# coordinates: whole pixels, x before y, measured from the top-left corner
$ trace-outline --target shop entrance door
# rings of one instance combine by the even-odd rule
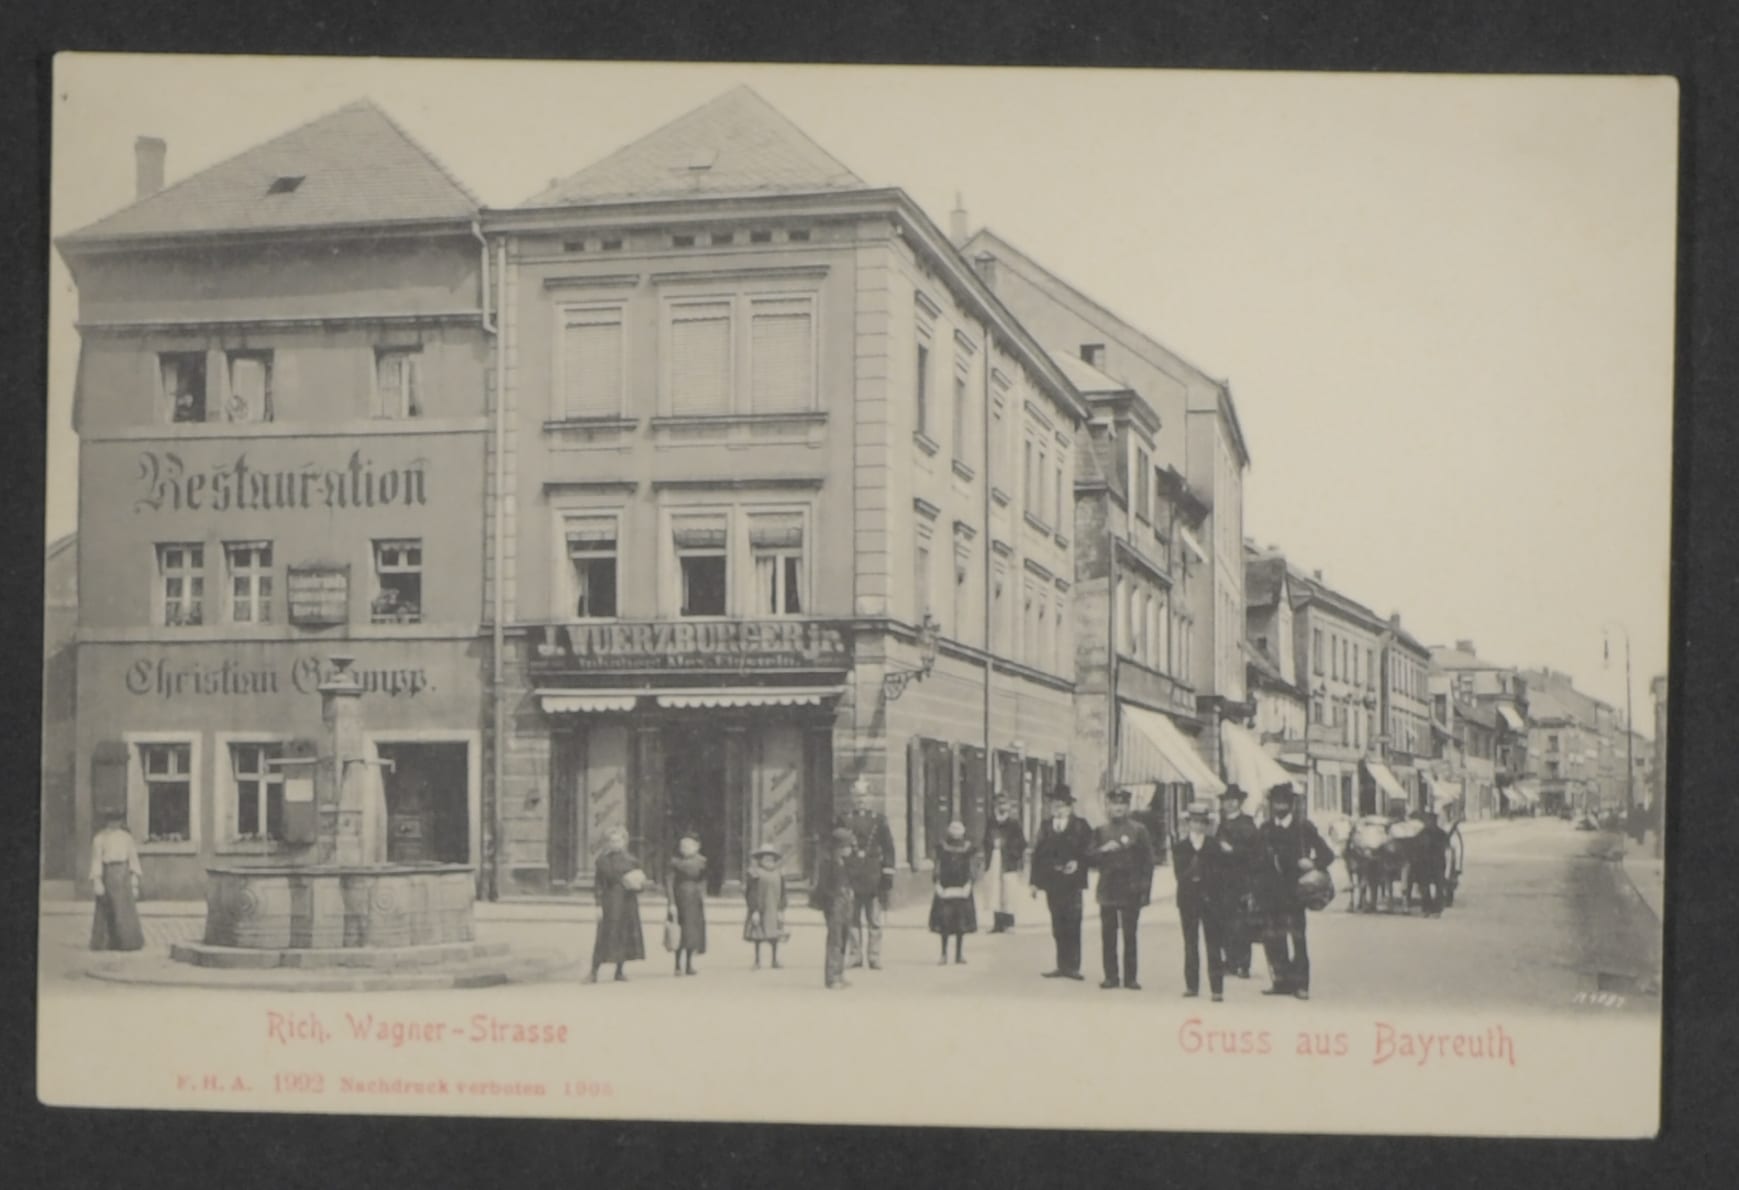
[[[395,863],[467,863],[469,858],[468,782],[468,746],[463,743],[418,743],[380,743],[377,748],[380,759],[391,763],[382,773],[388,823],[388,861]]]
[[[717,895],[727,872],[727,799],[729,770],[724,731],[698,722],[673,724],[664,730],[664,772],[667,795],[663,837],[657,841],[659,870],[674,853],[682,831],[693,829],[700,835],[702,853],[708,857],[708,890]]]

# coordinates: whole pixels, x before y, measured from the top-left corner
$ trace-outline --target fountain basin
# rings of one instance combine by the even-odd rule
[[[475,870],[468,865],[411,864],[238,866],[208,869],[207,910],[203,946],[262,951],[332,951],[349,948],[394,949],[474,942]]]

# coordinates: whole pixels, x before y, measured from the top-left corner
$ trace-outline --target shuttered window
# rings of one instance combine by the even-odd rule
[[[670,385],[671,411],[673,415],[722,414],[730,412],[732,384],[731,307],[729,301],[683,303],[673,308],[670,330]]]
[[[623,333],[622,310],[617,308],[564,311],[561,341],[561,383],[562,405],[558,415],[567,418],[588,418],[618,416],[623,412]]]
[[[812,304],[807,298],[755,300],[751,306],[750,372],[751,404],[753,412],[791,412],[814,408],[814,333]]]

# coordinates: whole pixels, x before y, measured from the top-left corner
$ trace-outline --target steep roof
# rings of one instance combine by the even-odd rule
[[[445,167],[369,99],[359,100],[181,180],[63,238],[62,243],[71,245],[121,239],[360,225],[460,221],[474,219],[480,203]]]
[[[738,86],[545,189],[521,205],[529,207],[639,200],[867,189],[862,179],[828,153],[748,86]]]
[[[1278,554],[1245,558],[1245,592],[1247,606],[1262,608],[1278,604],[1288,567],[1285,558]]]
[[[1217,409],[1226,416],[1236,448],[1248,465],[1250,457],[1246,439],[1226,382],[1210,376],[1206,371],[1146,332],[1135,326],[986,226],[973,233],[961,250],[971,257],[988,252],[1072,305],[1088,319],[1119,339],[1126,347],[1162,371],[1175,375],[1177,369],[1187,370],[1212,387]],[[1186,407],[1199,412],[1207,407],[1197,404],[1191,387]]]

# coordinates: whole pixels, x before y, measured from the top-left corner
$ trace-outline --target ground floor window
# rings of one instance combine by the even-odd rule
[[[283,839],[283,769],[274,763],[283,757],[283,746],[278,743],[236,743],[230,745],[230,760],[233,783],[234,837],[237,841],[256,841]]]
[[[151,743],[138,745],[139,763],[144,783],[146,830],[146,842],[180,842],[192,839],[193,781],[190,743]]]

